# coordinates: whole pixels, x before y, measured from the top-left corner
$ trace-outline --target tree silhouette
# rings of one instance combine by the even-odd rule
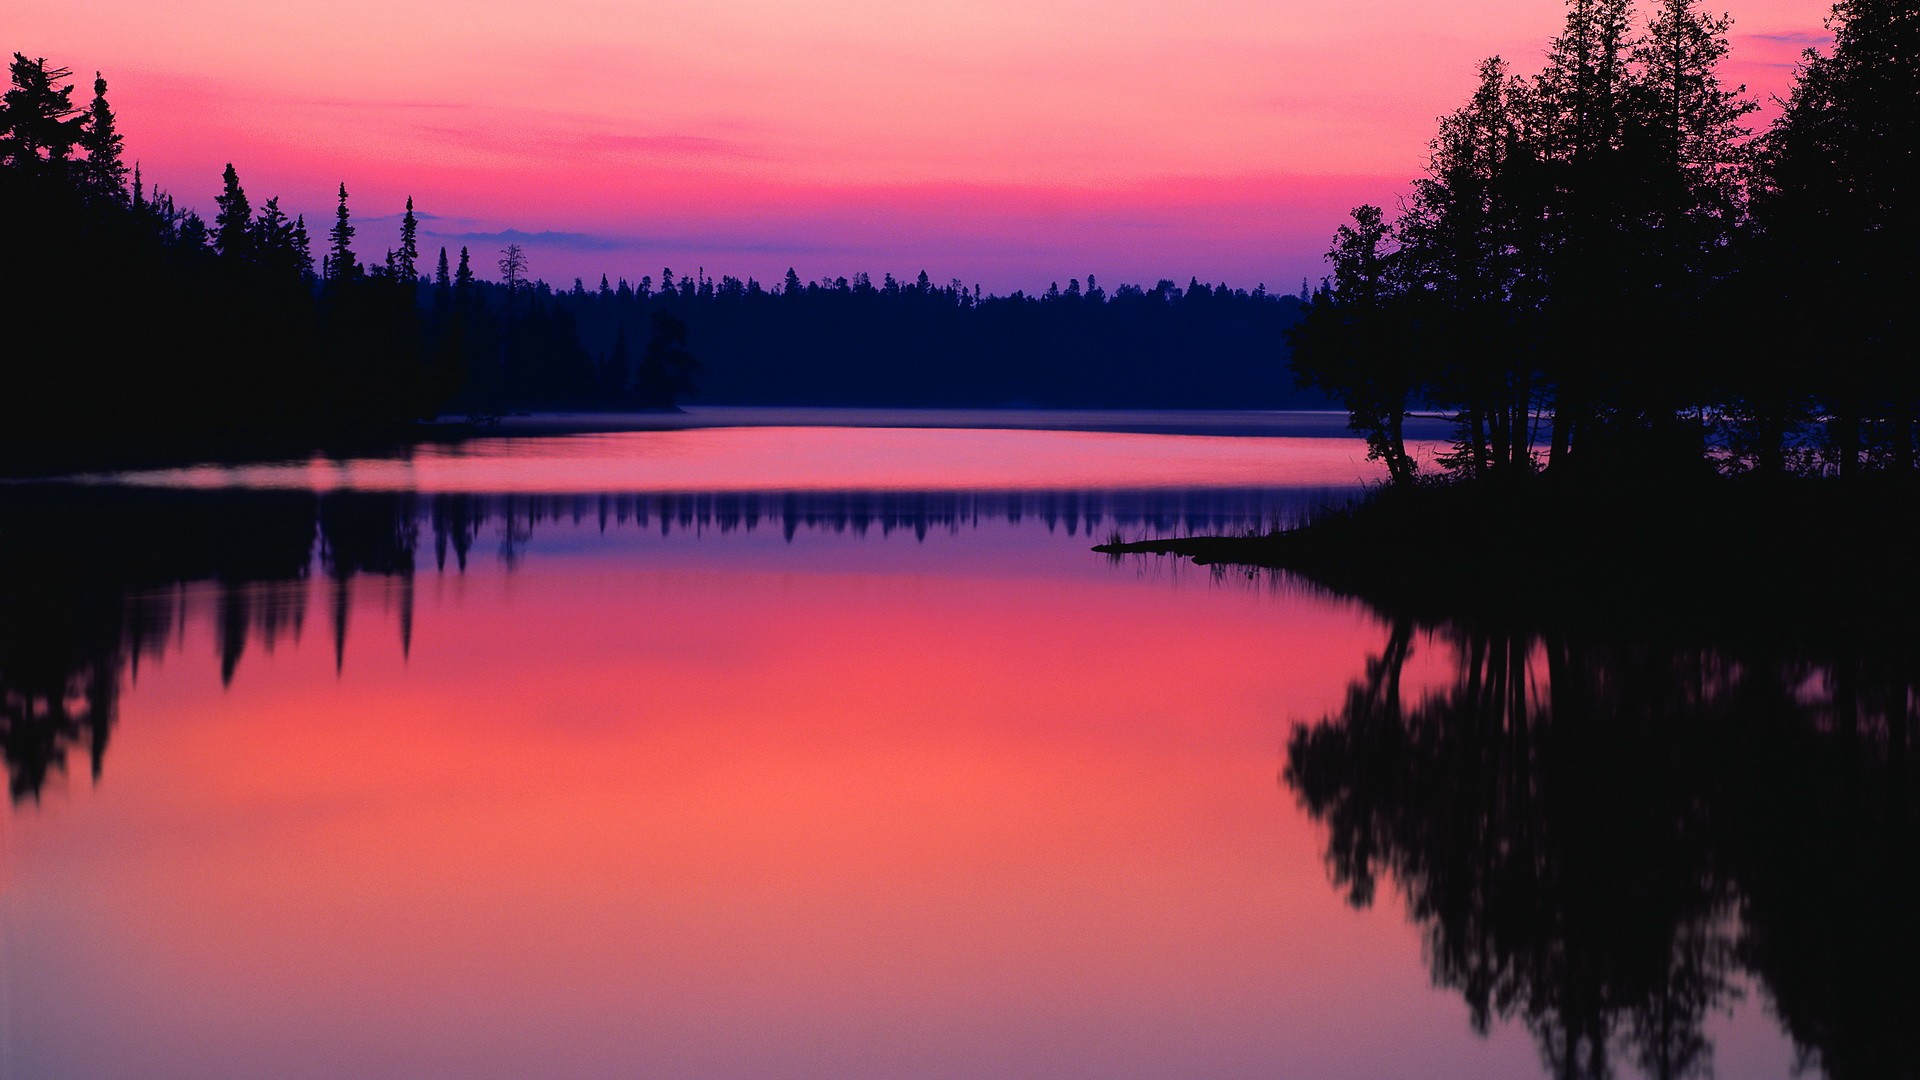
[[[418,278],[418,245],[417,241],[418,223],[414,213],[413,198],[408,196],[401,224],[401,242],[395,258],[395,269],[397,278],[411,286]]]
[[[510,300],[517,290],[521,287],[528,264],[527,258],[521,244],[511,243],[501,250],[501,257],[498,263],[502,278],[502,283],[506,289]]]
[[[46,58],[29,59],[17,51],[10,66],[10,86],[0,101],[0,163],[31,173],[61,172],[85,134],[84,118],[79,116],[71,100],[72,86],[59,84],[73,74],[68,68],[49,68]]]
[[[1805,1058],[1833,1077],[1914,1075],[1917,1060],[1901,1020],[1916,998],[1906,973],[1920,935],[1876,896],[1901,896],[1920,864],[1911,841],[1920,777],[1903,749],[1920,723],[1911,657],[1865,654],[1842,642],[1817,642],[1814,653],[1767,643],[1737,652],[1641,636],[1579,635],[1479,622],[1442,624],[1426,637],[1410,618],[1393,618],[1384,644],[1333,715],[1293,731],[1283,779],[1326,830],[1330,876],[1356,906],[1371,904],[1390,875],[1426,939],[1424,953],[1436,983],[1461,993],[1477,1031],[1510,1017],[1533,1031],[1546,1072],[1556,1077],[1609,1077],[1622,1053],[1649,1077],[1709,1076],[1713,1059],[1705,1019],[1736,1001],[1741,972],[1754,974]],[[1413,693],[1402,676],[1421,642],[1445,656],[1440,688]],[[1871,906],[1871,918],[1840,913],[1836,895]]]
[[[86,155],[82,169],[83,181],[93,195],[125,202],[127,168],[121,159],[124,139],[117,131],[116,119],[107,100],[107,81],[96,72],[94,95],[86,114],[85,126],[78,143]]]
[[[1370,458],[1384,461],[1394,484],[1411,484],[1417,467],[1405,445],[1403,422],[1417,390],[1411,370],[1403,360],[1406,328],[1401,316],[1395,252],[1390,249],[1389,228],[1379,207],[1364,205],[1354,209],[1352,225],[1341,225],[1328,257],[1335,269],[1329,286],[1316,295],[1305,320],[1292,334],[1295,372],[1304,384],[1319,387],[1348,404],[1352,427],[1367,439]]]
[[[213,244],[221,254],[230,258],[245,258],[251,255],[252,210],[233,165],[228,162],[223,177],[223,191],[215,200],[219,210],[214,220]]]
[[[330,248],[325,260],[326,278],[330,281],[349,280],[359,275],[360,267],[351,246],[356,229],[351,222],[347,190],[343,182],[339,185],[335,224],[329,230]]]

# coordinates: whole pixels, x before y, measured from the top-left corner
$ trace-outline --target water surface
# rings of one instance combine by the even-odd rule
[[[1109,534],[1244,530],[1286,520],[1374,475],[1361,446],[1346,438],[774,427],[484,440],[395,459],[182,470],[14,490],[0,551],[0,686],[7,708],[6,1075],[13,1077],[1252,1077],[1638,1075],[1786,1076],[1798,1056],[1818,1066],[1830,1003],[1774,999],[1809,948],[1829,958],[1846,942],[1805,941],[1809,867],[1741,856],[1743,840],[1683,808],[1742,804],[1699,763],[1708,745],[1618,721],[1655,712],[1691,733],[1703,700],[1762,687],[1699,672],[1784,671],[1717,651],[1561,649],[1508,636],[1493,674],[1487,635],[1382,615],[1291,581],[1089,554]],[[1796,711],[1835,670],[1809,660],[1765,708],[1795,757],[1828,744]],[[1615,764],[1541,805],[1512,795],[1595,762]],[[1901,779],[1872,756],[1835,762],[1906,798]],[[1589,692],[1582,713],[1551,688],[1648,686],[1628,702]],[[1495,752],[1520,730],[1562,733],[1552,752]],[[1599,828],[1650,790],[1664,794],[1631,830]],[[1843,1050],[1872,1065],[1880,1029],[1860,1023]]]

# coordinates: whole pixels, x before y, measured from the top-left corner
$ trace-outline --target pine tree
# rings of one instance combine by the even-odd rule
[[[347,191],[343,182],[339,185],[336,221],[329,233],[331,244],[326,263],[326,275],[329,280],[337,281],[346,280],[359,275],[360,269],[351,245],[356,229],[351,223]]]
[[[80,146],[88,155],[82,167],[83,182],[93,195],[124,203],[127,199],[126,186],[127,168],[121,159],[123,137],[116,131],[116,119],[107,102],[107,81],[96,72],[93,99],[87,111],[85,128],[80,138]]]
[[[1920,19],[1911,0],[1838,0],[1827,23],[1835,42],[1826,54],[1809,51],[1785,108],[1766,137],[1757,212],[1772,245],[1775,274],[1789,281],[1781,297],[1801,310],[1818,311],[1820,333],[1804,343],[1821,354],[1818,391],[1831,420],[1827,426],[1832,453],[1843,475],[1862,468],[1875,415],[1883,416],[1889,462],[1904,472],[1916,466],[1915,427],[1920,408],[1920,375],[1911,359],[1920,351],[1920,321],[1912,299],[1920,289],[1920,271],[1912,254],[1920,244],[1916,161],[1920,161],[1920,62]]]
[[[418,276],[417,269],[418,255],[417,236],[418,226],[414,211],[413,199],[409,196],[406,201],[406,205],[401,224],[401,246],[394,263],[396,275],[401,281],[410,285],[415,283]]]
[[[228,162],[223,175],[223,192],[214,199],[219,209],[215,219],[213,243],[215,247],[222,255],[232,258],[245,257],[251,254],[251,241],[252,212],[247,198],[240,184],[234,166]]]
[[[438,261],[435,273],[435,285],[437,289],[443,292],[451,288],[451,280],[448,255],[446,248],[442,246],[439,251]]]
[[[208,243],[208,230],[204,221],[196,212],[189,210],[180,216],[176,242],[190,250],[204,248]]]
[[[454,279],[454,284],[457,292],[464,296],[472,291],[474,279],[470,266],[469,250],[466,246],[462,246]]]
[[[1539,254],[1525,226],[1538,218],[1528,181],[1533,162],[1523,129],[1530,102],[1525,83],[1510,77],[1503,62],[1497,56],[1481,63],[1479,84],[1466,106],[1445,117],[1431,146],[1427,175],[1414,183],[1414,193],[1394,231],[1401,246],[1397,258],[1408,301],[1422,306],[1424,347],[1439,363],[1438,395],[1458,410],[1457,454],[1445,463],[1475,472],[1531,469],[1531,419],[1537,381],[1529,355],[1512,337],[1511,324],[1536,298],[1523,294],[1529,279],[1524,268]]]
[[[257,261],[272,273],[291,276],[297,274],[298,270],[293,223],[279,207],[277,197],[269,197],[251,226],[250,246]]]
[[[29,59],[16,51],[10,68],[11,86],[0,100],[0,163],[27,171],[63,171],[71,154],[84,135],[84,121],[71,103],[72,85],[57,85],[72,75],[70,68],[48,68],[46,58]]]
[[[304,221],[304,215],[298,215],[295,220],[292,235],[293,255],[295,264],[302,278],[310,278],[313,274],[314,264],[308,230]]]
[[[1624,195],[1631,180],[1621,151],[1630,90],[1628,0],[1571,0],[1562,33],[1552,41],[1544,69],[1535,81],[1535,121],[1542,162],[1542,216],[1550,237],[1543,248],[1555,256],[1542,274],[1559,340],[1553,343],[1555,392],[1549,467],[1562,463],[1574,449],[1575,435],[1595,420],[1599,382],[1623,328],[1618,321],[1634,283],[1632,250],[1623,221],[1628,215]]]
[[[1655,216],[1646,224],[1653,229],[1684,233],[1686,243],[1719,246],[1727,237],[1739,207],[1742,167],[1750,158],[1747,147],[1749,132],[1740,122],[1758,106],[1744,97],[1745,86],[1724,86],[1718,72],[1728,52],[1729,17],[1708,15],[1696,9],[1698,0],[1664,0],[1632,53],[1636,66],[1631,134],[1643,143]],[[1700,236],[1702,228],[1716,235]]]

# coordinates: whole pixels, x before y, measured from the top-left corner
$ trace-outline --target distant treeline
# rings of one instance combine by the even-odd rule
[[[898,405],[1326,405],[1325,395],[1297,389],[1285,364],[1284,330],[1300,319],[1300,298],[1191,282],[1104,290],[1092,277],[1039,295],[983,296],[978,286],[843,278],[804,283],[793,272],[772,288],[730,277],[651,277],[561,291],[531,277],[524,251],[423,253],[411,198],[385,258],[363,265],[355,253],[356,226],[343,183],[331,222],[311,226],[270,197],[256,205],[232,164],[224,171],[212,222],[142,182],[97,74],[90,103],[75,104],[72,71],[15,53],[0,116],[0,223],[17,254],[0,262],[0,290],[9,310],[0,381],[11,419],[0,427],[0,466],[17,469],[108,463],[146,456],[282,452],[405,435],[409,423],[449,412],[473,416],[552,408],[665,408],[698,388],[706,400],[735,403]]]
[[[675,276],[667,269],[658,281],[581,283],[555,297],[604,368],[619,371],[621,357],[661,310],[684,322],[701,362],[699,400],[737,404],[959,406],[1025,405],[1107,407],[1326,407],[1331,401],[1318,391],[1297,389],[1286,361],[1285,331],[1300,318],[1300,298],[1197,282],[1103,288],[1093,275],[1038,294],[987,295],[958,281],[871,279],[865,274],[804,283],[793,270],[770,289],[751,279]]]
[[[1458,441],[1442,467],[1472,477],[1647,465],[1770,474],[1914,470],[1920,382],[1920,203],[1913,188],[1920,171],[1920,17],[1910,0],[1839,0],[1827,22],[1835,41],[1825,52],[1807,51],[1781,114],[1756,138],[1744,123],[1756,105],[1720,77],[1730,20],[1704,13],[1693,0],[1661,0],[1637,27],[1628,0],[1574,0],[1538,74],[1518,77],[1497,57],[1484,61],[1472,98],[1440,123],[1427,170],[1394,216],[1364,205],[1339,230],[1329,256],[1334,267],[1292,340],[1301,376],[1341,399],[1396,481],[1412,482],[1417,470],[1399,428],[1408,409],[1438,408],[1458,417]]]

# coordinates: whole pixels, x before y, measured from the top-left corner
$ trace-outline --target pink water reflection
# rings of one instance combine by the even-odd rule
[[[1159,1077],[1538,1076],[1534,1041],[1513,1024],[1477,1037],[1459,996],[1431,986],[1419,933],[1392,898],[1356,912],[1327,881],[1322,833],[1276,779],[1289,726],[1334,711],[1387,632],[1365,609],[1311,592],[1159,562],[1109,564],[1044,519],[974,520],[928,534],[661,528],[589,514],[491,520],[466,569],[392,574],[275,583],[273,635],[251,633],[229,689],[221,685],[221,626],[247,625],[228,592],[188,585],[165,651],[126,681],[100,782],[77,775],[7,818],[7,1080],[629,1077]],[[1239,483],[1326,485],[1371,468],[1351,441],[1070,433],[756,428],[509,440],[344,466],[356,486],[436,490],[909,489],[914,476],[1013,490]],[[1714,1027],[1723,1075],[1784,1074],[1789,1051],[1757,1005]],[[335,487],[300,465],[146,481]],[[1408,691],[1447,662],[1422,643]]]
[[[1049,580],[977,564],[951,575],[895,563],[864,572],[802,553],[783,564],[747,542],[673,538],[660,565],[629,548],[419,579],[410,659],[391,624],[396,584],[375,578],[354,583],[355,637],[339,677],[316,595],[299,636],[248,656],[225,693],[214,660],[212,596],[190,603],[180,646],[130,688],[100,786],[80,781],[13,819],[10,915],[16,1077],[1094,1076],[1379,1074],[1423,1062],[1532,1064],[1525,1038],[1474,1039],[1458,1002],[1427,987],[1416,939],[1391,913],[1353,913],[1326,884],[1315,833],[1274,779],[1288,717],[1324,711],[1382,632],[1359,610],[1298,595],[1143,578],[1124,566]]]
[[[206,466],[123,475],[120,481],[155,486],[442,492],[721,491],[788,490],[1023,490],[1089,488],[1351,486],[1383,477],[1379,463],[1366,461],[1364,444],[1349,438],[1271,437],[1025,430],[891,428],[718,427],[667,431],[633,431],[534,438],[486,438],[452,446],[423,446],[405,458],[330,459],[247,466]]]

